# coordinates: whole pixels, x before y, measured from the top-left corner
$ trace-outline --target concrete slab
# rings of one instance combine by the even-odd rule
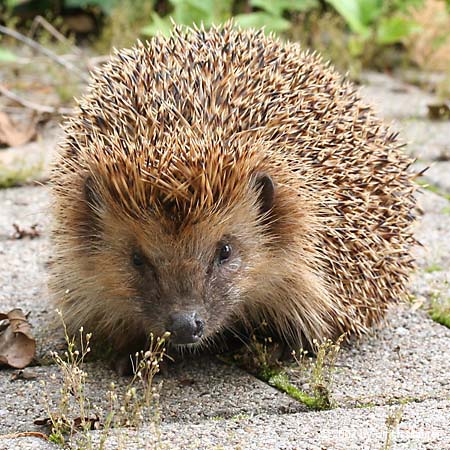
[[[167,374],[156,376],[155,387],[160,385],[160,411],[162,419],[166,423],[171,421],[197,423],[210,419],[218,419],[222,420],[237,416],[252,416],[265,413],[272,414],[306,411],[306,407],[284,394],[237,368],[228,366],[212,358],[201,357],[186,364],[175,365]],[[0,435],[15,432],[48,431],[45,427],[34,425],[34,420],[48,417],[48,409],[53,412],[59,411],[59,390],[62,385],[62,374],[55,365],[31,367],[27,369],[27,377],[32,375],[33,379],[11,381],[14,370],[1,370],[0,375],[0,397],[2,401],[0,408]],[[131,378],[120,377],[101,362],[91,362],[83,366],[87,374],[85,390],[86,397],[90,399],[91,409],[99,414],[103,424],[108,412],[109,404],[108,394],[112,382],[116,385],[116,393],[124,393]],[[74,406],[71,418],[80,417],[79,409]],[[48,402],[44,401],[44,393],[48,398]]]
[[[62,129],[53,123],[48,123],[39,133],[35,140],[20,146],[0,150],[0,180],[3,174],[14,172],[19,174],[20,181],[29,183],[35,181],[44,182],[50,177],[50,165],[55,156],[57,143],[60,139],[62,135]]]
[[[401,132],[400,137],[409,145],[405,148],[411,155],[424,161],[444,161],[450,159],[450,121],[434,121],[412,118],[407,118],[400,121],[396,121],[394,127]]]
[[[428,116],[428,104],[435,102],[437,97],[419,89],[418,87],[408,84],[384,74],[375,72],[365,72],[362,77],[363,79],[363,86],[361,86],[360,91],[363,97],[369,104],[373,105],[376,112],[382,117],[388,120],[396,119],[415,118],[421,118],[426,119]]]
[[[195,424],[187,423],[175,423],[161,424],[156,435],[153,429],[144,428],[138,431],[126,430],[116,430],[106,441],[105,450],[127,449],[134,450],[161,448],[174,449],[209,449],[257,450],[261,449],[306,450],[379,450],[383,448],[391,448],[397,450],[427,450],[431,449],[450,450],[450,438],[448,427],[450,420],[450,400],[443,400],[407,404],[403,406],[377,407],[362,409],[338,409],[322,412],[301,413],[282,415],[261,415],[248,418],[237,418],[225,420],[210,420]],[[58,447],[35,438],[0,439],[0,450],[9,450],[13,448],[23,450],[35,449],[50,450]],[[92,437],[94,444],[99,442],[100,432],[94,432]],[[398,425],[389,426],[387,422],[395,422],[396,417],[401,421]],[[385,447],[388,438],[391,443],[391,447]]]
[[[159,430],[161,436],[146,432],[145,428],[138,433],[120,431],[106,441],[105,450],[120,448],[132,449],[155,448],[186,449],[228,449],[257,450],[262,449],[305,450],[379,450],[384,448],[391,448],[396,450],[417,449],[435,449],[446,450],[450,449],[450,438],[448,427],[450,420],[450,400],[441,400],[407,404],[402,407],[376,407],[364,409],[338,409],[322,412],[299,413],[284,415],[263,415],[247,418],[203,422],[199,424],[162,424]],[[395,422],[396,416],[401,420],[398,425],[388,426],[386,422]],[[389,438],[392,445],[384,447]],[[126,441],[126,447],[119,446]]]

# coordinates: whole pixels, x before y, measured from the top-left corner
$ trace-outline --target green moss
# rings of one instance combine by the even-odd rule
[[[374,402],[368,402],[364,403],[358,403],[356,406],[356,408],[364,409],[367,408],[372,408],[377,406],[378,405]]]
[[[286,373],[280,370],[265,368],[259,373],[259,378],[268,383],[268,384],[285,393],[304,404],[308,407],[315,410],[323,410],[331,408],[331,403],[328,395],[323,395],[317,391],[313,397],[299,389],[290,382]]]
[[[248,419],[251,417],[248,414],[240,413],[231,417],[231,420],[235,421],[246,420],[244,419]]]
[[[434,302],[431,308],[430,313],[431,318],[436,322],[449,328],[450,328],[450,299],[447,300],[447,306],[437,302]]]
[[[441,211],[441,213],[446,215],[450,215],[450,206],[448,206],[444,207]]]
[[[424,180],[417,180],[416,183],[424,189],[425,189],[449,200],[450,200],[450,194],[447,193],[437,186],[433,185],[429,183]]]
[[[426,268],[425,267],[425,272],[428,273],[438,272],[443,270],[444,269],[440,266],[436,264],[431,264],[431,265]]]
[[[11,168],[6,168],[0,164],[0,188],[8,188],[18,186],[23,184],[29,181],[37,176],[42,170],[42,164],[33,165],[29,167]]]

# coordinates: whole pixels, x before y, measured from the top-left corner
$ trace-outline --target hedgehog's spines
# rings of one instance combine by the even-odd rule
[[[270,285],[250,291],[258,298],[244,297],[243,320],[271,319],[280,333],[298,340],[299,330],[310,339],[344,331],[361,334],[381,318],[390,302],[405,295],[406,278],[412,264],[408,249],[414,244],[410,228],[414,203],[414,176],[406,171],[412,162],[402,154],[395,134],[374,117],[372,109],[362,103],[355,88],[344,80],[316,53],[256,31],[241,31],[229,22],[223,26],[185,28],[176,25],[168,38],[157,36],[149,42],[138,41],[131,50],[114,50],[111,60],[100,69],[95,69],[89,93],[77,102],[78,113],[66,124],[66,138],[53,177],[56,200],[55,213],[60,233],[54,234],[58,256],[65,266],[53,276],[57,294],[73,288],[73,299],[63,302],[75,324],[83,317],[82,306],[90,308],[89,298],[101,293],[93,277],[75,284],[80,275],[69,263],[81,258],[76,240],[77,221],[85,221],[83,227],[89,228],[90,210],[98,220],[103,215],[111,220],[147,223],[157,218],[166,223],[177,222],[177,231],[194,229],[199,224],[217,220],[218,227],[226,223],[229,212],[240,208],[242,201],[257,195],[252,183],[256,174],[263,173],[275,181],[276,191],[271,215],[257,219],[257,229],[266,239],[268,266],[282,265],[285,272],[257,274]],[[106,334],[115,333],[114,320],[96,304],[90,311]],[[86,199],[81,197],[90,176],[100,202],[86,210]],[[121,293],[130,295],[124,286],[116,286]],[[116,329],[125,327],[121,316]]]

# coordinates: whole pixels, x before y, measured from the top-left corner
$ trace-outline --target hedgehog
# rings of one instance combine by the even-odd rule
[[[65,123],[65,135],[52,171],[54,263],[50,275],[50,289],[71,333],[82,327],[111,345],[115,355],[126,355],[140,348],[150,336],[170,332],[170,347],[181,349],[211,349],[227,332],[250,331],[262,323],[285,344],[293,348],[344,334],[360,336],[379,323],[390,305],[405,299],[408,276],[414,264],[411,254],[415,199],[414,174],[410,172],[411,159],[404,154],[396,136],[361,99],[356,88],[316,54],[258,30],[243,30],[228,24],[207,29],[175,27],[169,37],[159,37],[116,52],[108,63],[94,72],[87,93],[77,102],[76,113]]]

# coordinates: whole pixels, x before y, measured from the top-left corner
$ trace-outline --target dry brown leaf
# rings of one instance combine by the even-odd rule
[[[85,429],[92,430],[97,430],[102,428],[103,426],[100,421],[100,419],[97,415],[82,419],[81,417],[77,417],[72,420],[62,417],[55,416],[53,416],[53,420],[58,420],[63,423],[66,428],[73,431]],[[52,427],[53,423],[52,418],[48,417],[37,419],[32,422],[36,425],[41,426]]]
[[[446,120],[450,119],[450,104],[444,103],[437,103],[433,104],[429,104],[428,107],[428,115],[430,119],[435,120]]]
[[[10,239],[22,239],[26,237],[33,239],[40,236],[41,232],[37,229],[38,225],[39,224],[34,224],[28,229],[23,228],[18,225],[15,223],[13,223],[13,228],[14,226],[15,231],[10,237]]]
[[[21,309],[15,309],[7,313],[0,313],[0,364],[4,364],[19,369],[26,367],[33,359],[35,355],[36,343],[31,333],[31,327]]]
[[[22,129],[12,122],[9,116],[5,112],[0,112],[0,145],[5,145],[13,147],[22,145],[30,141],[35,137],[36,133],[35,123],[30,123],[26,128]]]
[[[14,382],[18,380],[31,380],[36,379],[36,375],[26,369],[22,370],[18,370],[13,373],[10,379],[11,382]]]

